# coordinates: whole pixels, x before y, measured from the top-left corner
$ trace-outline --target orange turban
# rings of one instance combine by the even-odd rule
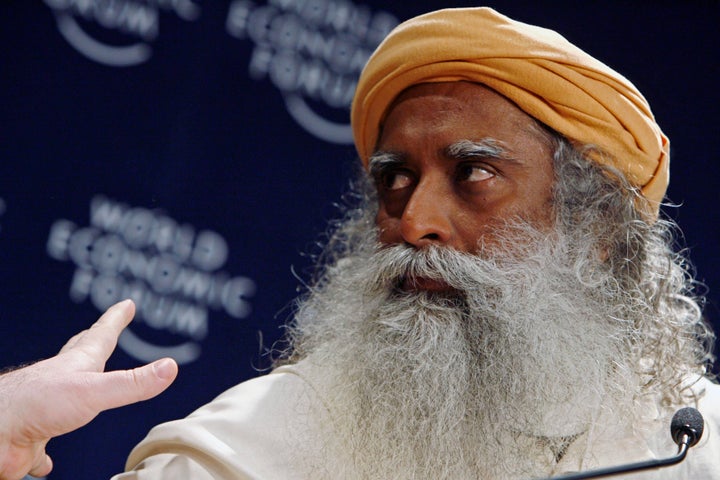
[[[511,100],[527,113],[576,143],[598,146],[604,154],[593,156],[595,161],[613,166],[625,174],[631,184],[639,188],[647,203],[641,208],[656,218],[669,181],[669,142],[656,123],[648,104],[642,95],[627,79],[573,45],[554,31],[514,21],[487,7],[438,10],[406,21],[390,33],[370,58],[360,77],[352,107],[351,118],[355,144],[362,161],[366,164],[376,145],[381,125],[393,100],[404,90],[413,85],[430,82],[469,81],[484,84]]]

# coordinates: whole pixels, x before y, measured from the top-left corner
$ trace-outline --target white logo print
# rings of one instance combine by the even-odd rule
[[[359,74],[374,49],[398,22],[392,14],[385,12],[372,12],[367,6],[355,4],[349,0],[270,0],[267,5],[258,5],[248,0],[236,0],[231,3],[226,23],[228,34],[240,39],[250,39],[254,44],[249,66],[249,75],[256,80],[268,79],[282,92],[287,110],[297,123],[313,135],[325,141],[341,144],[352,144],[352,132],[348,120],[348,109],[351,103]]]
[[[91,60],[108,66],[123,67],[138,65],[148,60],[153,52],[150,43],[157,38],[159,30],[159,18],[161,10],[174,12],[178,17],[186,21],[196,21],[200,14],[200,7],[190,0],[43,0],[53,10],[60,33],[71,46]]]
[[[136,302],[136,319],[155,340],[151,341],[142,338],[131,325],[120,337],[118,344],[127,353],[141,361],[150,361],[166,356],[174,357],[180,364],[194,361],[200,354],[200,342],[208,335],[208,308],[222,310],[231,317],[238,319],[247,317],[251,311],[250,299],[257,289],[252,279],[241,276],[232,277],[219,269],[225,264],[229,252],[226,240],[217,233],[209,230],[197,231],[192,225],[180,224],[160,211],[131,207],[98,195],[90,202],[90,226],[80,227],[68,220],[60,219],[52,225],[47,244],[47,254],[57,260],[74,262],[76,268],[70,287],[70,298],[78,303],[88,299],[101,311],[127,297]]]

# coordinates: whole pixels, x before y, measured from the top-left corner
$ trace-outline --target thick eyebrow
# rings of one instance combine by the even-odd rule
[[[492,138],[485,138],[479,141],[461,140],[456,142],[448,146],[443,149],[444,155],[453,160],[459,160],[477,158],[486,158],[500,159],[514,163],[518,161],[511,156],[501,142]],[[378,151],[371,155],[368,161],[368,170],[372,177],[377,178],[389,169],[395,167],[400,164],[404,163],[402,154],[390,151]]]
[[[445,155],[452,159],[457,159],[457,160],[480,157],[485,158],[493,158],[507,160],[514,160],[503,146],[501,142],[491,138],[486,138],[478,141],[461,140],[450,145],[444,149]]]
[[[377,178],[390,168],[402,163],[401,155],[397,153],[392,152],[378,151],[371,155],[368,162],[369,167],[368,168],[370,175]]]

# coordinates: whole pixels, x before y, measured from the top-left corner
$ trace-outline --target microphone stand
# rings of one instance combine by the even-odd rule
[[[684,434],[679,445],[677,454],[672,457],[645,461],[612,467],[602,468],[585,472],[580,472],[551,477],[544,480],[581,480],[625,474],[641,470],[663,467],[673,465],[681,462],[685,457],[689,449],[690,435]]]
[[[549,477],[542,480],[581,480],[605,477],[674,465],[684,460],[689,448],[697,444],[702,436],[704,427],[704,421],[701,414],[695,409],[688,406],[677,411],[672,418],[670,429],[673,440],[678,446],[678,451],[676,455],[668,458],[651,460],[581,472],[571,473],[553,477]]]

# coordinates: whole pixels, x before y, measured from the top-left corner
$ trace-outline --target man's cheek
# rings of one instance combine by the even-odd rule
[[[402,236],[400,230],[400,219],[389,216],[381,209],[376,218],[376,225],[378,229],[378,238],[381,243],[386,244],[399,244],[403,242]]]

